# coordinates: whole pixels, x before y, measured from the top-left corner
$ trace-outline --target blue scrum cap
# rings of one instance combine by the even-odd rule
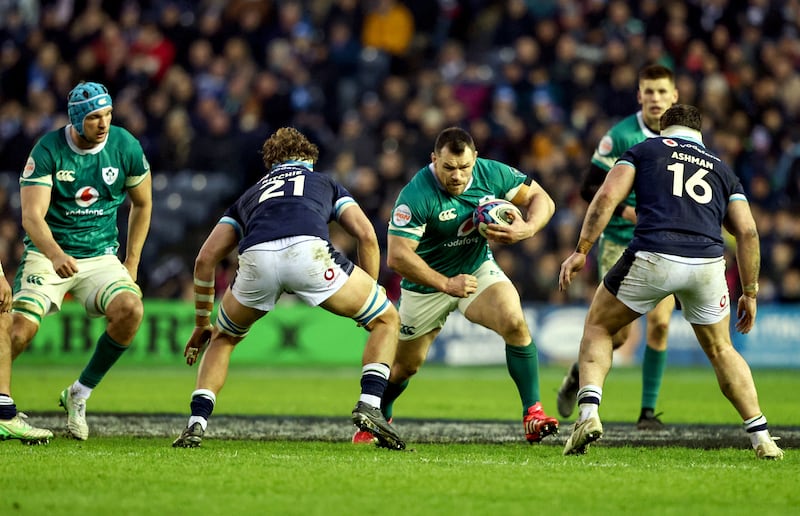
[[[68,115],[71,123],[82,137],[84,133],[83,123],[86,116],[91,113],[112,105],[112,99],[106,87],[100,83],[90,82],[81,82],[71,90],[68,96]]]

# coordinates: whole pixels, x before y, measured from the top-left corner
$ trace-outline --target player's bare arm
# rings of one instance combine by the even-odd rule
[[[357,251],[358,265],[374,279],[377,281],[380,269],[380,249],[375,231],[373,226],[364,212],[358,205],[352,204],[341,213],[338,221],[345,231],[357,240]]]
[[[141,252],[151,223],[152,205],[152,177],[148,173],[145,178],[135,187],[127,191],[131,201],[131,205],[127,231],[126,255],[124,265],[135,282],[138,275],[138,268],[141,256]]]
[[[51,261],[55,272],[62,278],[70,277],[79,272],[76,259],[64,252],[55,239],[45,219],[51,200],[51,188],[46,186],[33,185],[31,186],[23,186],[20,190],[20,194],[22,218],[22,226],[35,246]]]
[[[593,199],[603,182],[607,174],[606,170],[594,164],[593,163],[584,177],[580,192],[582,198],[588,203]],[[636,222],[636,213],[634,207],[622,202],[614,209],[614,214],[634,223]]]
[[[738,301],[736,329],[742,333],[747,333],[754,327],[757,310],[756,305],[756,299],[758,291],[758,280],[760,269],[760,247],[758,231],[747,201],[736,200],[729,203],[724,226],[736,238],[736,256],[738,269],[743,292]]]
[[[427,286],[452,296],[464,298],[475,292],[477,288],[477,280],[474,276],[467,274],[462,274],[452,277],[445,276],[431,268],[416,252],[418,243],[414,240],[394,235],[388,235],[388,244],[387,265],[393,270],[405,278],[415,283]]]
[[[635,170],[632,166],[621,162],[612,168],[589,206],[582,226],[578,245],[573,253],[562,264],[559,277],[559,290],[564,290],[569,286],[574,275],[584,268],[587,254],[609,222],[615,209],[619,204],[630,192],[633,185]]]
[[[12,289],[7,280],[5,276],[0,276],[0,313],[6,313],[11,310],[12,302]]]
[[[207,238],[196,257],[194,271],[195,327],[185,347],[184,354],[188,365],[193,365],[211,338],[213,327],[209,318],[213,307],[215,291],[214,284],[215,271],[218,263],[236,249],[238,241],[236,230],[229,223],[218,223]]]

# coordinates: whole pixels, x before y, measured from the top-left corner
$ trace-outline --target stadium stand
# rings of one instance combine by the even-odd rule
[[[187,0],[0,2],[0,171],[0,209],[5,221],[19,221],[14,182],[34,141],[46,131],[64,124],[66,93],[78,79],[104,82],[115,96],[115,121],[139,137],[153,166],[156,205],[143,285],[146,295],[181,296],[181,289],[162,290],[164,271],[185,274],[198,245],[192,234],[205,233],[237,191],[261,176],[260,145],[271,129],[292,124],[311,136],[321,149],[320,172],[334,174],[358,197],[382,236],[398,186],[427,162],[433,135],[446,125],[461,125],[475,134],[481,156],[512,162],[541,183],[556,200],[557,214],[543,233],[521,245],[498,250],[498,258],[518,285],[524,300],[558,303],[584,302],[594,289],[594,273],[584,274],[582,287],[561,294],[556,287],[557,266],[573,244],[585,207],[577,188],[594,146],[608,126],[635,108],[635,69],[647,62],[659,62],[675,69],[682,102],[698,105],[706,117],[708,144],[734,165],[748,193],[761,231],[764,259],[760,295],[764,302],[800,302],[800,223],[795,215],[800,201],[800,2],[759,0],[602,2],[509,0],[393,1],[317,0],[193,2]],[[0,237],[0,259],[11,270],[21,233],[4,224]],[[402,35],[373,29],[389,17],[405,20]],[[397,280],[387,269],[381,281],[393,285]]]

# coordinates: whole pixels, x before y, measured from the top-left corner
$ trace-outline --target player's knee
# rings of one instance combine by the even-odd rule
[[[630,326],[626,326],[621,329],[616,333],[612,335],[612,348],[617,349],[623,346],[627,341],[630,334]]]
[[[9,331],[12,351],[12,360],[19,356],[29,345],[38,329],[38,324],[24,315],[16,312],[12,314],[12,324]]]
[[[386,310],[385,310],[379,315],[367,326],[367,329],[371,331],[378,325],[382,325],[394,334],[395,338],[399,335],[400,321],[399,314],[391,303]]]
[[[429,346],[425,345],[418,341],[399,341],[394,361],[392,365],[391,377],[391,381],[398,383],[405,380],[416,374],[424,364]]]
[[[400,360],[396,359],[393,365],[390,377],[391,381],[398,383],[406,380],[417,373],[422,365],[423,361],[417,360]]]
[[[110,318],[131,317],[138,324],[141,320],[143,316],[143,305],[141,299],[142,296],[140,288],[134,282],[129,279],[121,279],[110,283],[101,288],[93,299],[93,303],[87,301],[86,306],[88,315],[98,315],[103,314]]]
[[[665,320],[655,320],[647,322],[647,335],[648,333],[647,341],[648,345],[654,349],[661,350],[666,349],[666,344],[669,327],[669,322]]]
[[[140,298],[130,293],[123,293],[120,295],[116,296],[114,300],[107,308],[106,314],[110,321],[124,321],[131,324],[137,325],[141,322],[144,313],[143,304]]]
[[[499,332],[506,342],[513,343],[527,344],[531,339],[527,323],[520,313],[520,316],[511,317],[504,319]]]

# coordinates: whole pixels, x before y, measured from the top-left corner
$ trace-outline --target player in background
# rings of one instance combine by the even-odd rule
[[[186,428],[173,443],[173,447],[196,447],[200,445],[217,397],[225,382],[231,354],[255,322],[272,310],[283,292],[293,293],[309,305],[321,307],[340,316],[351,318],[370,332],[362,357],[361,395],[352,413],[353,424],[377,439],[379,446],[402,450],[406,445],[379,410],[396,350],[399,321],[398,313],[377,282],[380,264],[380,248],[372,224],[347,190],[325,175],[313,171],[318,155],[318,148],[294,128],[280,128],[264,142],[262,150],[266,174],[231,206],[213,229],[197,255],[194,271],[196,326],[185,348],[187,363],[191,366],[205,346],[191,400],[191,415]],[[238,247],[238,268],[234,280],[224,293],[214,328],[209,321],[214,299],[214,272],[217,264]],[[328,222],[337,221],[358,243],[358,267],[334,249],[330,242]]]
[[[136,282],[141,253],[150,225],[152,198],[150,167],[139,142],[125,129],[112,125],[112,98],[103,84],[82,81],[68,95],[69,125],[45,134],[35,145],[20,176],[22,224],[25,231],[25,252],[14,283],[12,343],[14,359],[26,348],[37,333],[43,317],[59,310],[67,293],[83,306],[90,317],[106,317],[106,329],[97,341],[94,353],[76,381],[61,392],[60,403],[67,412],[67,429],[75,439],[86,440],[89,434],[85,413],[86,402],[92,391],[133,341],[143,316],[142,293]],[[124,263],[117,257],[118,241],[117,210],[127,197],[131,203]]]
[[[648,65],[640,71],[637,98],[642,107],[640,111],[623,119],[612,127],[599,143],[592,157],[591,166],[582,186],[581,195],[587,202],[591,201],[608,172],[620,156],[632,146],[659,134],[659,120],[663,113],[679,99],[672,70],[660,65]],[[673,297],[667,297],[648,313],[646,319],[646,344],[642,366],[642,386],[641,409],[637,424],[639,430],[656,430],[664,427],[655,410],[666,363],[668,327],[675,304]],[[632,191],[615,209],[608,225],[600,238],[598,252],[598,272],[601,280],[619,258],[632,239],[636,218],[636,196]],[[557,403],[559,414],[566,419],[574,411],[579,381],[577,361],[570,368],[563,380],[558,392]],[[621,347],[629,337],[631,326],[622,327],[612,340],[614,349]]]
[[[11,439],[18,439],[25,443],[32,444],[48,443],[53,434],[50,430],[33,427],[25,420],[26,416],[22,413],[18,412],[14,401],[11,396],[11,379],[12,349],[10,335],[12,320],[10,313],[12,302],[12,290],[0,265],[0,441]]]
[[[636,145],[623,154],[609,173],[587,211],[576,250],[562,264],[558,285],[562,290],[568,287],[574,275],[584,267],[587,254],[608,223],[615,208],[633,189],[637,197],[637,224],[631,243],[597,289],[586,318],[579,356],[580,388],[578,395],[579,416],[564,449],[564,455],[584,453],[588,445],[602,436],[603,430],[598,413],[604,381],[612,365],[613,335],[667,297],[677,296],[685,319],[690,323],[701,346],[713,366],[721,390],[742,418],[744,427],[758,459],[781,459],[783,454],[770,435],[766,419],[761,411],[750,367],[733,346],[730,331],[730,299],[725,274],[723,226],[735,237],[738,270],[743,289],[737,308],[737,330],[746,334],[752,329],[756,319],[760,249],[757,229],[740,181],[728,166],[704,147],[701,134],[702,118],[696,107],[678,104],[668,109],[661,119],[661,136]]]
[[[554,203],[548,194],[534,181],[513,167],[496,161],[478,158],[473,138],[463,129],[453,127],[442,130],[435,142],[430,164],[421,169],[401,191],[393,210],[388,233],[388,265],[402,276],[399,310],[401,322],[400,341],[383,402],[383,410],[388,419],[392,414],[392,405],[424,362],[429,349],[451,312],[457,308],[470,321],[492,330],[504,339],[508,370],[518,390],[522,404],[523,426],[527,440],[532,443],[557,432],[559,421],[546,415],[540,402],[538,354],[524,317],[518,292],[494,260],[486,239],[479,234],[472,221],[473,211],[480,202],[489,198],[503,198],[522,208],[525,219],[516,218],[508,227],[490,223],[487,237],[502,244],[512,244],[531,237],[544,227],[554,213]],[[362,442],[362,436],[357,433],[353,442]]]

